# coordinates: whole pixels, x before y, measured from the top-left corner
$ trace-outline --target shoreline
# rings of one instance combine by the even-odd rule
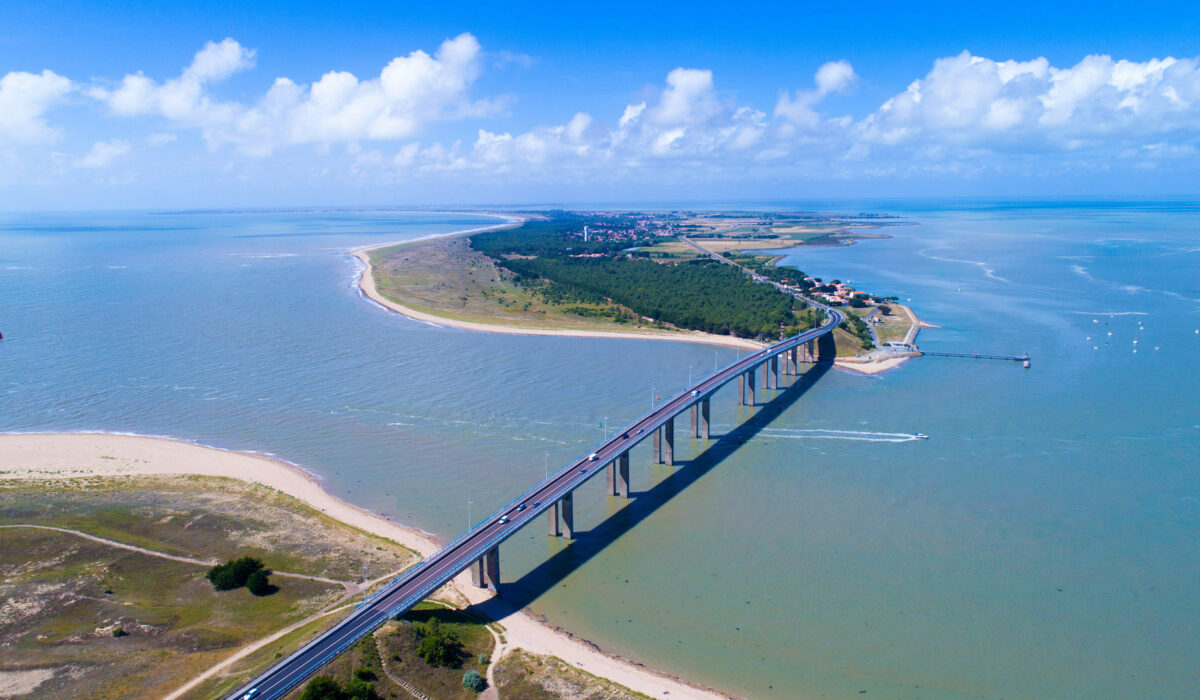
[[[842,370],[857,374],[871,376],[885,372],[898,367],[910,360],[922,356],[918,350],[912,353],[879,359],[856,360],[851,358],[835,360],[834,365]],[[909,306],[901,304],[896,304],[905,309],[913,321],[905,337],[906,344],[915,347],[915,340],[921,330],[929,328],[938,328],[939,326],[926,322],[919,318]]]
[[[120,433],[82,432],[74,433],[0,433],[0,481],[46,481],[68,479],[198,475],[229,478],[273,488],[348,526],[394,541],[426,558],[443,545],[439,538],[347,502],[323,489],[316,476],[296,466],[274,457],[207,446],[175,439]],[[537,620],[529,611],[508,609],[499,598],[471,584],[469,571],[464,571],[446,584],[471,605],[495,603],[486,607],[496,611],[495,620],[505,627],[510,646],[557,657],[572,666],[648,695],[693,698],[727,698],[724,694],[604,651],[598,645]]]
[[[372,251],[406,243],[467,235],[484,231],[497,230],[513,226],[516,222],[525,220],[509,217],[515,220],[493,226],[428,236],[416,239],[357,248],[347,251],[363,265],[357,280],[358,291],[371,302],[411,319],[435,325],[479,332],[515,335],[587,338],[603,338],[687,342],[751,350],[762,349],[763,344],[746,339],[711,334],[694,331],[681,331],[658,333],[643,331],[616,331],[553,329],[502,325],[452,319],[411,308],[383,296],[376,287],[370,256]]]

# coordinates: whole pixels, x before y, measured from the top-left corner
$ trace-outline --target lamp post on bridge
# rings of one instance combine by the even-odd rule
[[[471,516],[471,510],[472,500],[468,495],[467,500],[468,522],[468,533],[472,528],[473,522]]]

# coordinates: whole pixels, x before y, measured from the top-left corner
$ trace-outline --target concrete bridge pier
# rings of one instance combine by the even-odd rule
[[[755,405],[755,380],[756,370],[752,369],[745,373],[746,395],[746,400],[744,405],[753,406]]]
[[[559,517],[559,504],[557,501],[549,507],[547,511],[549,523],[549,536],[554,537],[558,537],[562,535]]]
[[[652,440],[652,463],[658,464],[662,463],[662,428],[658,428],[654,432]]]
[[[690,423],[691,437],[695,438],[699,437],[699,404],[693,404],[690,408]]]
[[[700,405],[700,421],[701,435],[702,439],[706,440],[710,439],[710,404],[709,399],[705,398]]]
[[[770,381],[770,389],[777,390],[780,385],[779,362],[779,356],[775,355],[770,358],[770,367],[769,371]]]
[[[484,573],[487,585],[493,592],[498,592],[500,587],[500,568],[499,551],[498,546],[489,549],[484,558],[485,560]]]
[[[497,545],[486,552],[484,556],[472,563],[470,567],[472,582],[477,588],[488,588],[498,593],[500,580],[499,565],[499,551]]]
[[[615,495],[624,498],[629,498],[629,453],[626,451],[621,454],[617,461],[616,480],[616,485]]]
[[[745,379],[744,375],[738,375],[737,379],[735,380],[737,384],[737,406],[745,406]]]
[[[674,417],[667,419],[663,426],[664,448],[663,457],[666,465],[673,466],[674,462]]]
[[[473,585],[478,588],[487,588],[487,584],[485,580],[485,557],[481,557],[472,563],[470,566],[471,577]]]
[[[562,536],[567,539],[573,539],[573,493],[566,493],[560,500],[558,504],[558,508],[562,525]]]
[[[809,340],[806,344],[807,353],[808,357],[808,362],[811,363],[815,362],[814,344],[814,340]]]

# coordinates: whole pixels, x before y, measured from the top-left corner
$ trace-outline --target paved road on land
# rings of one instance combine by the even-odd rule
[[[710,396],[726,383],[759,366],[765,360],[831,332],[845,317],[835,309],[826,309],[827,318],[824,324],[745,356],[692,385],[679,394],[660,404],[601,443],[590,453],[581,457],[502,508],[425,560],[400,575],[347,618],[281,661],[229,698],[240,698],[251,689],[257,689],[256,700],[278,698],[314,674],[320,667],[389,618],[406,612],[509,537],[550,508],[560,499],[600,472],[603,467],[646,438],[670,419]]]

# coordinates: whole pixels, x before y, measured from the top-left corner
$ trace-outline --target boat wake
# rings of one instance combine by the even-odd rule
[[[917,434],[870,431],[861,431],[826,429],[778,429],[766,428],[762,434],[767,437],[804,440],[831,440],[894,443],[914,441],[924,439]]]

